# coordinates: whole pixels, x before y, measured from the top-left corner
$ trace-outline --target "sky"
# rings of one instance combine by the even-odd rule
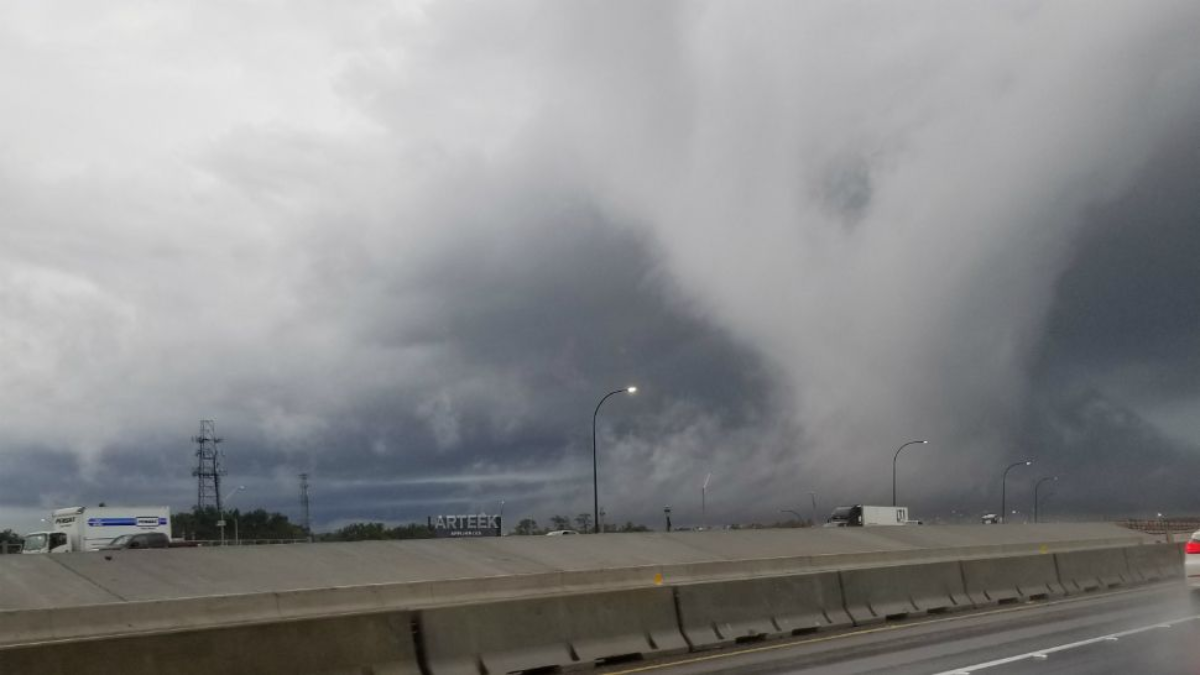
[[[592,415],[604,394],[635,384],[639,392],[609,397],[595,416],[600,502],[609,522],[659,523],[668,504],[677,525],[771,522],[847,503],[890,504],[894,451],[912,439],[895,464],[898,498],[917,518],[968,522],[998,509],[1002,487],[1017,521],[1028,518],[1037,479],[1045,518],[1087,519],[1200,514],[1200,264],[1200,5],[1188,1],[950,3],[784,2],[259,2],[15,2],[0,6],[0,526],[33,530],[51,508],[92,504],[165,504],[184,512],[196,502],[194,434],[210,418],[223,438],[226,489],[246,485],[230,505],[299,514],[299,473],[308,472],[315,530],[361,521],[422,522],[432,514],[504,511],[507,522],[592,511]]]

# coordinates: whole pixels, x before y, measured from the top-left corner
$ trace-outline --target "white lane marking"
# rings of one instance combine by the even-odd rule
[[[1125,636],[1132,635],[1157,629],[1170,628],[1177,624],[1200,619],[1200,615],[1179,618],[1167,623],[1160,623],[1048,648],[1040,649],[1023,654],[941,672],[935,675],[970,675],[977,671],[1008,664],[1028,659],[1046,659],[1051,654],[1101,642],[1114,642]]]

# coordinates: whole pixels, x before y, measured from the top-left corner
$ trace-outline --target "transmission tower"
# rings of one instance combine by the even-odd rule
[[[309,540],[312,541],[310,514],[308,473],[299,473],[300,481],[300,500],[302,512],[302,525],[305,533]]]
[[[224,454],[218,447],[222,439],[216,436],[214,420],[201,420],[200,425],[200,433],[192,439],[197,445],[196,451],[197,465],[191,474],[198,478],[197,491],[197,509],[215,507],[218,513],[222,512],[222,503],[220,485],[221,477],[226,473],[221,467],[221,460]]]

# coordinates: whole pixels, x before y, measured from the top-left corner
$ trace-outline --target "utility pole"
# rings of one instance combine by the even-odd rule
[[[221,460],[225,454],[217,446],[224,440],[216,436],[214,420],[200,420],[200,433],[191,439],[198,445],[195,452],[197,464],[191,475],[197,478],[197,508],[202,510],[210,507],[215,508],[218,514],[223,514],[220,481],[225,472],[221,467]]]
[[[300,499],[302,514],[302,525],[309,542],[313,540],[311,528],[310,512],[308,472],[299,474],[300,480]]]

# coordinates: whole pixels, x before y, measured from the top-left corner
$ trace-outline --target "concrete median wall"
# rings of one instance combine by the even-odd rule
[[[1062,561],[1072,585],[1107,584],[1118,557],[1125,572],[1121,582],[1167,578],[1181,567],[1178,552],[1149,544],[1150,538],[1110,525],[1075,526],[850,528],[833,530],[755,531],[555,538],[513,537],[483,541],[379,542],[220,550],[177,550],[0,558],[0,674],[8,663],[30,664],[18,673],[102,672],[78,668],[86,654],[108,654],[121,666],[112,672],[194,672],[172,661],[179,654],[206,652],[195,668],[213,672],[416,673],[415,643],[424,655],[423,675],[502,675],[511,671],[588,665],[622,657],[644,657],[876,621],[890,615],[950,610],[980,604],[1063,594],[1055,560]],[[244,635],[279,653],[280,667],[257,661],[239,671],[238,658],[245,659]],[[315,655],[297,660],[270,646],[301,643]],[[1085,562],[1097,554],[1105,561],[1094,571]]]
[[[840,572],[846,610],[857,626],[885,620],[889,617],[913,615],[970,608],[974,605],[966,594],[960,564],[956,561],[847,570]]]
[[[1079,593],[1127,585],[1133,582],[1124,550],[1115,548],[1081,552],[1067,552],[1054,554],[1058,567],[1060,581],[1069,593]]]
[[[836,572],[709,583],[680,585],[675,588],[681,630],[693,649],[707,649],[735,643],[740,640],[776,637],[825,628],[852,625],[852,620],[845,611],[839,582]]]
[[[1136,582],[1148,582],[1161,581],[1173,578],[1179,578],[1183,576],[1183,556],[1181,544],[1152,544],[1133,547],[1126,547],[1122,549],[1125,553],[1130,574]]]
[[[671,588],[648,588],[643,590],[544,598],[535,598],[422,610],[419,621],[419,637],[431,675],[471,675],[500,674],[527,670],[597,664],[620,658],[661,656],[686,651],[687,645],[679,631]]]
[[[961,562],[966,593],[972,602],[978,606],[1015,601],[1026,601],[1032,599],[1060,597],[1067,593],[1060,582],[1054,556],[1046,555],[1017,556],[991,559],[966,560]]]
[[[411,615],[403,612],[286,622],[194,631],[168,632],[116,639],[44,643],[40,645],[0,649],[0,673],[18,675],[228,675],[261,675],[265,673],[285,673],[297,675],[421,675],[414,647]]]

